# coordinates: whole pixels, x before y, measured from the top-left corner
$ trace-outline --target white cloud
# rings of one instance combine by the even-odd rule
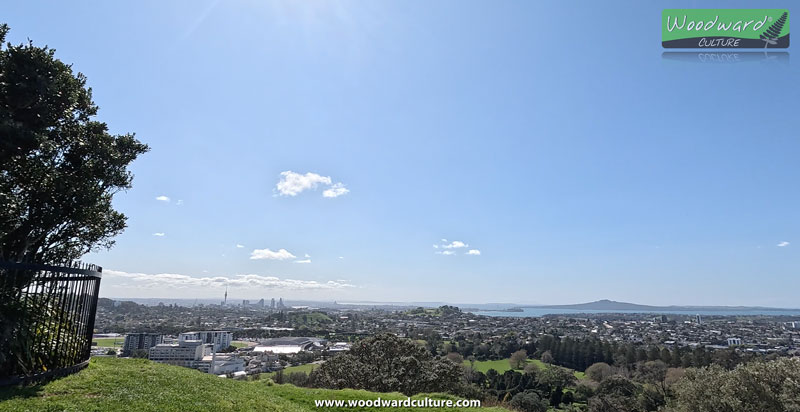
[[[297,258],[285,249],[280,249],[277,251],[273,251],[269,249],[256,249],[251,252],[250,259],[255,260],[265,259],[274,260],[281,260],[292,259]]]
[[[296,263],[300,263],[302,264],[307,263],[311,263],[311,259],[306,259],[304,260],[297,260],[293,262]]]
[[[433,246],[434,249],[438,249],[439,247],[439,245],[435,244]]]
[[[464,248],[469,246],[463,242],[459,241],[454,241],[446,245],[441,246],[446,249],[459,248]]]
[[[330,177],[322,176],[315,173],[311,173],[301,174],[290,171],[285,171],[280,174],[281,178],[275,187],[281,196],[295,196],[305,190],[310,189],[314,189],[321,183],[327,185],[331,185],[332,181]]]
[[[470,255],[481,255],[481,254],[480,250],[475,249],[471,249],[465,254]]]
[[[349,189],[346,188],[344,184],[340,182],[334,183],[331,177],[309,172],[304,174],[297,173],[292,171],[285,171],[280,173],[281,177],[276,185],[275,191],[281,196],[295,196],[306,190],[314,190],[320,185],[328,186],[323,192],[323,197],[328,198],[334,198],[349,193]]]
[[[790,242],[786,241],[783,241],[779,243],[776,245],[779,247],[785,247],[790,245]]]
[[[183,205],[184,201],[179,199],[178,201],[177,199],[176,205],[180,206]]]
[[[277,277],[251,274],[239,275],[232,278],[224,277],[192,277],[187,275],[166,273],[156,274],[132,273],[110,270],[103,270],[104,277],[119,278],[131,280],[144,287],[157,288],[185,288],[232,287],[301,290],[308,290],[315,289],[332,290],[356,287],[346,282],[334,281],[321,282],[289,279],[281,279]]]
[[[336,183],[329,188],[323,191],[323,197],[329,198],[333,198],[349,193],[349,189],[345,188],[342,183]]]
[[[166,202],[170,202],[170,198],[164,195],[162,195],[155,198],[155,199],[159,201]]]
[[[344,259],[344,257],[343,256],[339,256],[338,259]]]
[[[437,254],[446,255],[454,255],[455,253],[454,251],[450,250],[444,250],[446,251],[436,252]]]
[[[304,257],[306,258],[310,258],[311,256],[307,253],[305,253]]]
[[[160,232],[153,233],[153,236],[160,237],[164,237],[165,235],[165,233],[161,232]]]
[[[245,246],[240,244],[236,244],[236,248],[244,248]]]

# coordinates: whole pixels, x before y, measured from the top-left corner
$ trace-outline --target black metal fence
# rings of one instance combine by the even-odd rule
[[[94,265],[79,263],[57,266],[0,261],[0,386],[4,385],[26,383],[69,374],[86,366],[89,360],[102,268]]]

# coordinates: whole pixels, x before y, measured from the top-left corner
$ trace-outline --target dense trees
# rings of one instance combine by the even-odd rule
[[[384,334],[368,338],[354,345],[348,353],[336,357],[326,362],[310,375],[315,386],[335,389],[348,388],[363,389],[381,392],[399,392],[410,395],[422,392],[455,392],[461,382],[462,366],[446,359],[436,359],[426,350],[417,345],[413,341],[388,334]]]
[[[6,44],[0,51],[0,172],[0,259],[15,261],[34,261],[46,263],[57,263],[78,258],[91,250],[110,247],[113,243],[112,238],[125,228],[125,216],[111,207],[114,193],[130,188],[132,175],[127,169],[129,164],[148,149],[131,134],[111,135],[105,123],[94,120],[98,110],[92,99],[92,92],[81,73],[73,73],[71,66],[55,58],[53,49],[35,46],[29,42],[19,45]],[[8,27],[0,26],[0,43],[4,42]]]
[[[732,370],[726,370],[720,366],[714,365],[710,367],[687,370],[684,378],[678,381],[675,387],[674,404],[671,410],[675,412],[749,412],[753,411],[770,412],[791,412],[800,411],[800,359],[781,358],[770,362],[752,362],[740,365]]]
[[[516,409],[523,412],[547,412],[549,405],[546,401],[541,399],[538,393],[534,391],[527,391],[525,392],[520,392],[511,399],[510,405]]]

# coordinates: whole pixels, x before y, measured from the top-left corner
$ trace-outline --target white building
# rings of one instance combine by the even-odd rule
[[[350,350],[351,346],[351,344],[346,342],[336,342],[328,348],[328,351],[332,354],[345,352]]]
[[[211,345],[198,340],[184,340],[176,344],[160,344],[150,348],[149,357],[151,361],[173,365],[192,368],[196,368],[206,355],[211,353]]]
[[[728,338],[727,341],[728,346],[735,346],[742,345],[742,341],[741,338]]]
[[[306,337],[287,337],[285,338],[275,338],[267,339],[259,343],[253,350],[255,352],[270,352],[276,354],[293,354],[306,351],[320,350],[324,348],[325,340],[316,338]]]
[[[218,354],[214,355],[207,355],[203,357],[201,361],[197,362],[195,368],[205,373],[209,373],[213,361],[214,366],[213,371],[214,374],[224,374],[245,371],[245,361],[237,356],[233,355],[227,355]]]
[[[218,351],[229,348],[233,340],[233,336],[232,332],[226,331],[192,331],[179,334],[178,340],[179,342],[190,340],[198,340],[204,343],[213,345],[214,351]]]

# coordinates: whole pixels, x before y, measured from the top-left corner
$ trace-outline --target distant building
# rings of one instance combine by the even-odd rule
[[[281,310],[286,308],[285,307],[282,298],[279,298],[278,304],[277,305],[277,309]]]
[[[211,345],[198,340],[183,340],[176,344],[160,344],[150,348],[149,357],[151,361],[172,365],[193,368],[197,368],[205,356],[211,353]]]
[[[245,307],[249,306],[250,302],[249,300],[243,300],[242,302],[242,306]]]
[[[697,314],[695,318],[695,322],[698,324],[702,324],[702,319],[700,314]]]
[[[205,344],[213,344],[213,350],[218,352],[223,349],[227,349],[231,344],[233,340],[232,332],[226,331],[192,331],[179,334],[178,338],[178,342],[190,340],[198,340]]]
[[[262,309],[265,307],[265,300],[263,298],[258,301],[257,306]]]
[[[308,337],[287,337],[285,338],[273,338],[262,341],[252,350],[255,352],[270,352],[276,354],[295,354],[303,351],[322,350],[327,341],[323,339]]]
[[[271,298],[271,302],[270,307],[271,309],[275,309],[276,307],[276,303],[274,298]]]
[[[213,373],[218,374],[224,374],[245,371],[245,361],[237,356],[233,355],[225,355],[218,354],[214,355],[204,355],[201,360],[195,363],[194,369],[195,368],[205,373],[210,373],[212,362],[214,366]]]
[[[334,354],[346,352],[350,350],[351,346],[351,344],[346,342],[337,342],[328,348],[328,350],[330,354]]]
[[[728,338],[727,341],[727,345],[730,346],[737,346],[742,345],[742,341],[741,338],[737,338],[733,337],[735,338]]]
[[[149,351],[150,348],[159,344],[163,343],[163,337],[161,334],[151,333],[137,333],[133,334],[126,334],[121,353],[124,356],[131,356],[135,350],[142,350]]]

